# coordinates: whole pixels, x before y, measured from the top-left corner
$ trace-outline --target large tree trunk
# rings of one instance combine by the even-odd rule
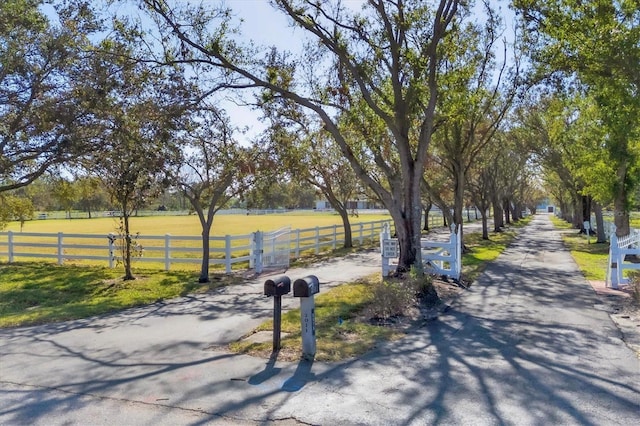
[[[129,223],[129,215],[127,211],[127,206],[123,204],[123,215],[124,237],[124,242],[125,246],[123,256],[123,260],[125,271],[125,276],[122,278],[125,280],[132,280],[136,278],[132,275],[131,259],[132,239],[131,239]]]
[[[582,197],[577,195],[574,197],[573,210],[572,223],[574,228],[579,229],[583,229],[582,214]]]
[[[417,176],[415,171],[407,176],[408,181],[403,193],[404,197],[402,207],[395,203],[388,208],[394,221],[400,251],[400,255],[398,267],[398,272],[402,272],[409,271],[413,265],[420,275],[423,270],[421,251],[421,227],[422,211],[420,193],[420,188],[421,176]]]
[[[510,211],[511,213],[510,206],[510,202],[508,198],[504,198],[503,200],[503,204],[504,222],[507,226],[511,224]]]
[[[606,243],[607,239],[604,228],[604,223],[601,205],[593,200],[593,208],[595,216],[596,222],[596,236],[597,240],[596,243]]]
[[[344,232],[344,241],[343,248],[349,248],[353,247],[352,234],[352,230],[349,218],[347,201],[342,201],[338,199],[333,191],[328,187],[324,188],[321,188],[322,194],[326,197],[330,204],[336,211],[340,216],[343,224]]]
[[[202,257],[200,275],[198,281],[200,283],[206,283],[210,281],[209,272],[210,243],[210,227],[205,224],[202,224]]]
[[[485,209],[481,210],[482,230],[482,238],[483,240],[487,240],[489,239],[488,230],[488,222],[487,211],[488,210]]]
[[[425,207],[424,205],[424,222],[423,231],[429,232],[429,214],[431,209],[433,205],[430,201]]]
[[[621,189],[615,194],[614,203],[614,223],[616,227],[616,237],[624,237],[630,233],[630,220],[629,213],[627,210],[627,196],[625,191]]]
[[[352,231],[348,213],[348,210],[345,208],[339,208],[341,209],[336,209],[342,220],[344,231],[344,241],[343,248],[349,248],[353,247],[352,236]]]
[[[581,196],[581,212],[582,220],[580,224],[581,233],[586,233],[586,229],[584,225],[585,221],[590,223],[591,219],[590,220],[591,214],[591,197],[587,196]]]
[[[502,211],[502,207],[500,202],[497,198],[492,201],[493,206],[494,226],[494,232],[501,232],[501,229],[504,225]]]

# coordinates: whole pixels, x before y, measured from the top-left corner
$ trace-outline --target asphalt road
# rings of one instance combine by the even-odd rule
[[[545,214],[534,219],[521,235],[444,316],[425,325],[403,340],[385,344],[360,358],[338,363],[271,363],[266,360],[231,354],[218,347],[234,340],[271,315],[271,301],[260,295],[265,276],[246,286],[229,287],[215,294],[175,300],[104,317],[34,327],[0,330],[0,424],[7,425],[100,425],[303,424],[423,425],[430,424],[493,425],[631,425],[640,422],[640,364],[606,313],[593,307],[598,301],[589,284],[581,277]],[[365,254],[324,263],[311,270],[288,270],[292,279],[313,272],[326,287],[379,271],[379,254]]]

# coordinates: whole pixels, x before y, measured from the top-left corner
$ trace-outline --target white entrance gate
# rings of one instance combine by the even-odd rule
[[[258,231],[254,233],[254,238],[252,262],[256,272],[261,274],[264,270],[283,269],[288,269],[290,264],[291,242],[290,234],[291,230],[289,226],[275,231],[269,232],[264,232]]]

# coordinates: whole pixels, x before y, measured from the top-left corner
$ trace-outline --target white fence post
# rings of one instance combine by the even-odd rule
[[[333,244],[332,246],[333,250],[336,250],[337,246],[337,225],[334,224],[333,227]]]
[[[299,258],[300,256],[300,229],[296,229],[295,232],[296,235],[295,240],[295,247],[294,251],[295,255],[295,258]]]
[[[362,245],[363,243],[363,223],[361,222],[359,222],[359,244]]]
[[[13,231],[8,231],[8,259],[9,263],[13,263],[14,259],[13,239]]]
[[[165,271],[169,271],[170,269],[170,258],[171,260],[170,243],[171,237],[169,233],[165,234]]]
[[[232,273],[231,266],[231,236],[227,234],[225,237],[225,264],[226,270],[224,271],[228,274]]]
[[[57,257],[58,265],[62,265],[63,263],[63,234],[62,232],[58,232],[57,237],[57,245],[58,243],[57,252]]]
[[[454,260],[452,265],[452,271],[454,272],[456,281],[460,279],[461,274],[462,258],[461,260],[462,252],[460,233],[460,229],[458,226],[457,232],[452,236],[454,245],[455,253]]]
[[[256,273],[261,273],[263,270],[263,252],[264,254],[263,245],[263,232],[257,230],[253,235],[253,254],[251,257],[253,261],[254,269]]]
[[[385,241],[390,239],[390,231],[389,227],[386,223],[380,234],[380,248],[382,263],[382,274],[383,278],[388,276],[390,268],[389,261],[389,257],[385,257]]]
[[[319,227],[316,227],[315,244],[315,253],[317,256],[320,252],[320,234]]]

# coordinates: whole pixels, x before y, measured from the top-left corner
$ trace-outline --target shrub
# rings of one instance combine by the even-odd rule
[[[391,278],[375,282],[371,288],[372,298],[370,305],[368,306],[367,313],[371,318],[386,319],[399,316],[404,315],[408,308],[415,305],[416,299],[415,293],[413,288],[409,283],[404,280]]]

